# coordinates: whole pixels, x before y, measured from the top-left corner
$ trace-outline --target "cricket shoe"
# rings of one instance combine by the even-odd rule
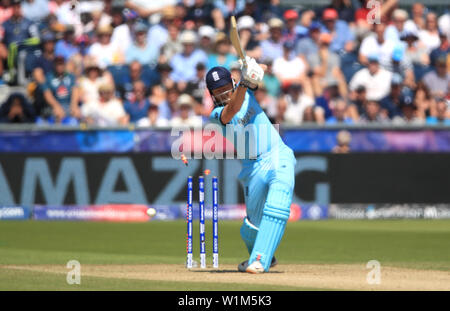
[[[238,265],[238,271],[241,272],[246,272],[248,266],[248,260],[246,260],[244,261]],[[275,267],[277,264],[278,262],[274,255],[271,262],[270,268]]]
[[[246,272],[249,273],[254,274],[265,273],[264,268],[259,260],[256,260],[246,268]]]

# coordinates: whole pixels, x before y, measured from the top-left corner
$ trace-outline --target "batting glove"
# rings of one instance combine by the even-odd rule
[[[251,84],[256,86],[263,80],[264,74],[264,70],[257,63],[255,59],[248,56],[246,56],[246,64],[243,63],[242,60],[239,61],[241,65],[242,77],[244,81],[246,81]]]

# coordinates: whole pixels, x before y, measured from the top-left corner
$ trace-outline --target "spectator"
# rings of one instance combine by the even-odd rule
[[[349,106],[352,110],[356,111],[357,114],[360,115],[364,112],[364,106],[367,100],[367,94],[366,89],[364,85],[358,85],[355,90],[350,93],[350,102]],[[353,119],[356,121],[360,118],[358,116],[357,120]]]
[[[331,4],[325,7],[324,10],[329,9],[333,9],[337,11],[338,13],[339,19],[344,21],[349,24],[350,24],[355,21],[355,13],[354,9],[352,5],[352,1],[344,0],[331,0]]]
[[[105,84],[114,85],[113,79],[111,75],[108,71],[103,71],[92,58],[86,56],[84,63],[84,74],[79,80],[80,98],[83,103],[87,102],[91,100],[95,101],[98,100],[99,92],[99,87]]]
[[[111,41],[112,29],[109,25],[107,26],[101,26],[97,28],[97,32],[98,42],[94,43],[89,50],[88,54],[94,58],[98,64],[101,69],[106,69],[107,66],[115,64],[123,63],[123,55],[121,55],[120,49],[115,45]]]
[[[301,13],[300,22],[297,26],[297,34],[299,38],[299,39],[303,38],[307,36],[310,29],[313,24],[314,23],[318,24],[320,29],[320,24],[316,22],[313,21],[315,17],[315,13],[313,10],[307,9]]]
[[[284,25],[283,21],[277,18],[271,18],[268,23],[269,28],[270,36],[267,40],[262,41],[260,44],[262,52],[262,59],[275,59],[283,56],[282,30]]]
[[[448,54],[449,56],[450,50],[450,46],[449,41],[447,37],[444,32],[440,32],[439,34],[440,40],[440,46],[431,51],[429,58],[430,58],[430,62],[432,66],[435,66],[436,61],[439,57],[446,58]]]
[[[128,117],[126,114],[122,104],[119,100],[114,97],[114,87],[110,84],[104,84],[99,87],[99,95],[97,100],[91,100],[83,104],[81,108],[81,114],[85,122],[90,125],[94,125],[103,127],[106,126],[113,126],[126,125],[128,122]]]
[[[236,56],[231,53],[231,44],[228,37],[225,33],[218,33],[216,37],[215,47],[214,48],[214,53],[208,56],[207,67],[208,70],[212,68],[217,66],[221,66],[229,69],[231,68],[231,64],[237,61]]]
[[[170,120],[176,115],[177,109],[177,101],[180,95],[180,91],[175,87],[174,87],[167,90],[165,96],[166,97],[164,101],[159,104],[159,110],[161,117]],[[153,88],[153,92],[158,92],[158,88],[154,89]],[[152,98],[152,102],[154,102],[153,100]]]
[[[80,116],[80,113],[78,105],[79,101],[79,90],[74,75],[70,74],[65,71],[65,62],[63,57],[56,57],[54,63],[54,72],[50,73],[46,76],[45,82],[41,87],[46,101],[53,111],[53,116],[47,119],[48,122],[53,123],[53,122],[67,124],[74,124]]]
[[[267,59],[262,62],[267,66],[267,67],[263,80],[263,82],[266,88],[269,95],[275,98],[278,98],[280,91],[281,87],[281,83],[273,72],[273,64],[272,60],[268,59]]]
[[[230,71],[232,79],[236,82],[234,83],[238,83],[241,79],[242,74],[241,73],[241,67],[240,62],[236,62],[231,65]]]
[[[411,62],[409,58],[405,57],[405,51],[402,46],[397,44],[394,48],[390,61],[385,68],[392,73],[396,73],[402,76],[403,80],[403,83],[407,86],[411,88],[415,88],[415,83],[413,67]]]
[[[146,64],[153,68],[156,66],[158,60],[159,54],[159,50],[155,49],[155,48],[151,43],[147,42],[147,27],[144,23],[140,22],[134,26],[135,39],[134,43],[126,50],[125,58],[125,62],[128,64],[134,61],[137,61],[142,64]]]
[[[125,21],[126,21],[124,12],[132,11],[128,9],[127,9],[123,6],[124,4],[121,0],[117,1],[113,0],[112,3],[113,5],[111,9],[111,19],[112,17],[111,25],[114,29],[115,30],[125,23]],[[114,42],[114,31],[113,33],[112,39]]]
[[[283,56],[274,60],[273,65],[273,71],[275,75],[281,83],[283,88],[289,87],[288,86],[293,83],[302,83],[306,76],[308,69],[307,65],[302,58],[298,57],[293,52],[295,46],[292,41],[286,41],[283,45]]]
[[[428,116],[426,120],[426,124],[429,125],[444,125],[449,126],[450,124],[450,112],[448,106],[447,100],[442,97],[438,97],[435,99],[436,103],[436,112],[437,112],[436,116]]]
[[[364,107],[364,111],[359,120],[359,123],[365,124],[372,123],[385,123],[389,120],[381,114],[380,106],[378,102],[374,100],[369,100],[365,103]]]
[[[169,64],[165,63],[159,63],[157,66],[157,70],[159,74],[159,83],[162,87],[164,89],[169,89],[175,86],[175,85],[174,81],[170,78],[170,73],[172,72],[172,68]]]
[[[349,87],[351,91],[355,91],[359,86],[364,86],[366,90],[367,94],[367,99],[374,101],[379,101],[389,93],[390,89],[391,81],[392,77],[392,73],[380,67],[379,63],[379,59],[377,55],[371,55],[367,58],[369,63],[367,68],[364,68],[355,73],[350,82]]]
[[[450,41],[450,13],[448,12],[445,13],[439,17],[438,24],[441,31],[442,32],[446,35],[448,41],[449,39]]]
[[[213,17],[214,17],[213,10],[214,12],[214,6],[210,3],[208,3],[204,0],[194,0],[192,6],[188,8],[187,13],[185,20],[194,21],[197,28],[203,25],[214,25]]]
[[[53,5],[53,9],[51,4],[50,6],[50,10],[54,10],[54,13],[57,18],[58,23],[64,26],[73,25],[75,29],[75,33],[77,37],[92,30],[96,28],[89,29],[85,28],[86,24],[90,21],[91,17],[91,11],[87,10],[82,12],[79,6],[72,7],[72,1],[57,1],[62,3],[55,5]],[[92,22],[89,26],[93,26]]]
[[[320,32],[320,24],[316,22],[312,22],[309,28],[308,34],[309,35],[299,40],[296,46],[296,53],[306,62],[308,61],[310,56],[318,53],[319,40]]]
[[[49,14],[50,13],[48,0],[24,0],[26,1],[22,1],[22,8],[25,19],[26,18],[34,22],[39,22],[44,20]]]
[[[243,11],[239,13],[236,17],[238,19],[243,16],[252,16],[257,23],[262,23],[263,21],[263,14],[264,8],[263,10],[261,5],[261,1],[253,0],[246,0],[245,3],[245,7]]]
[[[334,85],[338,86],[340,96],[345,97],[347,96],[347,89],[344,77],[340,68],[340,58],[336,53],[332,52],[330,47],[332,40],[331,35],[327,33],[321,33],[319,39],[319,50],[317,54],[311,54],[309,60],[311,68],[314,74],[312,80],[313,82],[314,92],[317,97],[322,95],[327,87]]]
[[[290,9],[291,10],[286,10],[283,15],[285,23],[286,23],[284,28],[282,32],[282,41],[285,42],[289,41],[290,42],[295,46],[298,40],[297,33],[297,23],[299,16],[296,10]]]
[[[143,18],[149,18],[152,14],[162,12],[164,13],[166,9],[171,8],[176,4],[176,0],[154,0],[150,1],[146,0],[125,0],[125,7],[135,11]]]
[[[329,33],[332,38],[330,45],[330,49],[334,52],[342,52],[340,51],[351,52],[354,48],[354,36],[351,31],[346,22],[338,19],[338,14],[336,10],[331,8],[323,10],[322,20],[324,27],[320,30],[323,32]]]
[[[137,81],[133,83],[133,95],[131,100],[127,100],[124,104],[124,108],[129,117],[129,121],[132,123],[137,123],[141,118],[145,118],[147,116],[148,110],[151,104],[150,103],[146,96],[145,84],[141,81]]]
[[[166,96],[166,92],[158,83],[150,88],[150,94],[149,99],[151,103],[156,105],[159,107],[158,108],[164,105],[165,104]]]
[[[428,66],[430,63],[430,59],[426,49],[423,43],[418,40],[418,36],[417,31],[413,30],[406,30],[401,33],[400,40],[407,42],[406,43],[405,57],[409,59],[414,65]]]
[[[436,115],[436,104],[432,95],[427,87],[423,83],[419,83],[415,91],[414,98],[413,100],[416,108],[417,108],[416,112],[416,116],[424,120],[428,117]],[[413,97],[412,91],[409,90],[406,96]]]
[[[30,58],[30,68],[33,78],[37,83],[41,84],[45,83],[45,76],[53,71],[54,67],[54,61],[56,56],[55,47],[55,43],[56,39],[54,34],[49,31],[45,31],[41,36],[41,50],[39,54],[32,54]]]
[[[206,86],[205,81],[206,71],[206,67],[203,63],[199,63],[196,67],[196,78],[188,83],[185,90],[184,91],[192,96],[194,100],[198,103],[202,103],[203,96],[205,93]]]
[[[418,2],[417,2],[413,4],[411,8],[412,18],[406,21],[405,23],[405,27],[406,29],[415,30],[421,30],[425,28],[425,20],[424,16],[425,8],[423,4]]]
[[[213,52],[215,39],[216,34],[214,28],[208,25],[204,25],[199,28],[198,32],[200,39],[200,44],[199,48],[203,50],[205,53],[209,54]],[[180,43],[180,45],[180,49],[176,52],[182,52],[182,47]],[[242,45],[242,40],[241,43]]]
[[[171,6],[166,6],[162,11],[161,23],[153,25],[150,29],[148,33],[148,37],[147,42],[151,42],[155,49],[159,51],[164,44],[168,41],[169,37],[168,26],[174,22],[176,16],[175,13],[175,8]]]
[[[47,108],[49,108],[44,98],[43,90],[43,86],[46,82],[46,76],[54,71],[55,51],[55,41],[56,39],[53,33],[46,31],[41,36],[41,49],[39,54],[31,54],[29,62],[29,66],[28,70],[30,71],[33,81],[30,85],[32,89],[30,95],[34,100],[34,107],[37,115],[51,114]]]
[[[402,96],[403,82],[403,78],[398,74],[394,74],[391,81],[391,86],[390,93],[386,96],[380,101],[381,109],[383,110],[383,114],[387,116],[391,119],[397,116],[401,115],[400,103],[401,103],[403,95]]]
[[[153,74],[153,70],[151,75],[144,74],[142,65],[137,61],[132,61],[128,66],[128,74],[120,76],[119,82],[117,84],[117,90],[119,95],[122,100],[130,100],[132,95],[133,86],[134,82],[139,81],[143,81],[146,87],[147,88],[151,86],[157,82],[157,76]]]
[[[90,7],[88,10],[90,17],[90,22],[88,26],[89,31],[84,30],[86,31],[84,32],[93,32],[98,29],[100,28],[111,27],[111,32],[110,36],[112,37],[112,32],[113,30],[111,25],[112,23],[112,18],[104,11],[103,10],[103,3],[99,2],[92,2],[90,3]],[[93,33],[90,35],[94,35]]]
[[[161,47],[161,51],[159,59],[160,64],[161,63],[166,63],[170,61],[174,55],[175,55],[182,52],[183,50],[183,46],[180,42],[179,37],[179,30],[178,26],[174,24],[170,24],[169,26],[168,24],[168,32],[169,36],[167,42]],[[206,27],[210,27],[208,26],[203,26]]]
[[[73,56],[78,54],[81,52],[79,47],[75,40],[75,31],[73,26],[69,25],[68,25],[66,26],[65,27],[64,34],[63,38],[56,43],[55,49],[55,53],[57,56],[61,56],[65,58],[65,61],[67,61],[73,57]]]
[[[19,93],[12,93],[9,97],[5,103],[0,106],[0,123],[33,123],[36,117],[34,111],[32,107],[28,102],[23,94]]]
[[[3,80],[3,62],[0,61],[0,87],[5,85],[5,82]],[[4,102],[0,99],[0,103]],[[0,96],[1,99],[2,97]],[[1,91],[0,93],[1,94]]]
[[[214,5],[220,12],[224,19],[228,19],[231,15],[239,15],[240,13],[244,11],[246,1],[244,0],[214,0]]]
[[[350,132],[345,130],[342,130],[338,132],[337,137],[337,145],[333,148],[332,152],[335,153],[348,153],[350,152],[350,148],[351,136]]]
[[[372,9],[368,7],[368,4],[369,0],[362,0],[358,1],[361,2],[361,7],[356,10],[355,13],[355,17],[354,17],[357,33],[358,31],[361,35],[367,32],[372,28],[373,24],[368,22],[370,21],[369,20],[368,15],[371,10]]]
[[[171,75],[171,79],[177,83],[186,83],[191,80],[195,79],[196,73],[195,66],[199,63],[207,63],[207,55],[201,50],[196,48],[195,46],[197,39],[195,32],[191,31],[185,31],[180,35],[180,40],[183,45],[183,52],[175,55],[171,60],[170,64],[173,69]]]
[[[332,108],[332,116],[326,119],[326,124],[353,124],[353,119],[349,117],[347,112],[348,110],[348,106],[345,100],[341,98],[337,98],[330,101],[330,105]]]
[[[246,50],[246,55],[247,55],[256,59],[261,59],[262,51],[259,42],[255,38],[253,32],[254,26],[255,28],[255,23],[254,19],[250,16],[245,15],[241,17],[237,20],[237,27],[239,32],[240,42],[242,47],[245,52]]]
[[[316,108],[315,106],[309,106],[305,108],[303,115],[303,124],[317,124],[319,123],[319,120],[317,118]],[[324,120],[322,120],[320,122],[322,125],[323,121]],[[319,118],[323,119],[323,116],[322,116]]]
[[[13,14],[13,10],[11,6],[11,0],[0,0],[0,25],[7,21]]]
[[[254,93],[255,97],[257,101],[261,107],[265,112],[269,118],[272,123],[276,123],[277,111],[277,103],[276,99],[268,94],[267,89],[264,84],[262,82]]]
[[[404,96],[403,99],[400,104],[402,115],[397,116],[392,120],[393,124],[398,125],[420,125],[424,124],[425,120],[416,116],[417,108],[413,101],[412,97],[410,96]]]
[[[170,124],[173,127],[187,126],[192,127],[202,127],[202,118],[194,114],[193,111],[194,104],[191,96],[187,94],[183,94],[179,96],[176,103],[177,105],[177,115],[171,119]]]
[[[125,22],[120,24],[115,27],[112,34],[111,39],[112,44],[119,46],[124,54],[130,47],[133,43],[133,29],[136,22],[139,16],[136,12],[128,9],[124,9],[119,15]],[[146,36],[148,29],[146,29]]]
[[[303,88],[301,84],[297,83],[294,83],[289,86],[287,94],[281,98],[278,105],[279,107],[279,115],[283,124],[290,125],[297,125],[297,126],[302,124],[304,112],[307,107],[314,106],[314,99],[311,88]],[[314,114],[320,113],[318,107]]]
[[[167,127],[169,126],[169,122],[168,120],[161,117],[160,117],[159,113],[159,109],[157,105],[151,104],[150,105],[147,112],[147,116],[139,120],[136,125],[139,127]]]
[[[387,27],[385,31],[385,39],[386,41],[390,41],[394,44],[396,44],[400,42],[400,34],[403,32],[405,23],[408,18],[408,14],[405,10],[401,9],[395,9],[393,12],[392,16],[393,24],[392,24],[388,26]]]
[[[424,76],[422,80],[427,87],[430,91],[432,96],[441,96],[443,97],[448,96],[449,92],[450,79],[450,75],[447,69],[447,57],[441,55],[436,61],[435,68]]]
[[[358,60],[359,58],[360,63],[366,66],[369,64],[367,59],[369,55],[373,55],[377,54],[380,60],[380,64],[385,67],[389,64],[391,59],[392,53],[394,49],[395,43],[391,41],[385,40],[384,35],[386,26],[383,22],[379,24],[373,24],[373,34],[368,36],[364,38],[360,46]]]
[[[439,47],[440,43],[439,31],[437,21],[437,16],[434,12],[429,12],[426,16],[425,29],[420,30],[418,34],[420,41],[424,43],[426,47],[428,53],[432,51],[434,49],[438,47]]]
[[[367,0],[360,0],[362,6],[357,10],[355,14],[356,26],[356,30],[360,36],[365,34],[366,30],[370,29],[373,24],[379,22],[375,19],[380,17],[380,20],[385,21],[390,20],[390,17],[398,5],[399,0],[388,0],[375,2]],[[379,9],[378,13],[374,8],[375,9]]]
[[[11,0],[12,14],[10,18],[1,25],[0,30],[0,38],[2,41],[0,44],[0,63],[8,58],[8,65],[11,75],[10,80],[15,82],[16,74],[16,61],[18,52],[30,46],[34,46],[38,44],[39,35],[37,26],[31,21],[23,16],[20,0]]]

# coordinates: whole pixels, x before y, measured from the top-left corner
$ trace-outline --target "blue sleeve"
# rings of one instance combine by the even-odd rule
[[[221,119],[221,115],[224,108],[224,106],[222,106],[214,108],[210,115],[210,121],[213,123],[217,124],[221,126],[225,126],[226,125],[222,123]]]
[[[53,77],[49,75],[46,75],[46,81],[42,84],[40,86],[43,92],[47,90],[49,90],[53,92],[51,85],[51,81]]]
[[[345,43],[347,43],[349,41],[354,41],[355,39],[355,37],[352,31],[348,25],[347,24],[343,24],[345,25],[346,36],[346,40]]]
[[[134,47],[130,47],[126,50],[125,55],[125,63],[127,64],[131,63],[134,57]]]
[[[125,111],[128,115],[132,115],[131,114],[130,104],[128,100],[126,101],[125,101],[123,105]]]
[[[71,74],[70,75],[69,74],[71,83],[70,87],[71,91],[74,87],[78,87],[78,83],[76,78],[75,75]]]

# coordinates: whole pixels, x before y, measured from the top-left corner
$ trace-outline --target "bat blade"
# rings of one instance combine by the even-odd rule
[[[245,53],[242,48],[239,37],[236,20],[234,16],[231,16],[230,38],[231,41],[233,46],[238,54],[239,57],[242,61],[245,66],[246,64]]]

